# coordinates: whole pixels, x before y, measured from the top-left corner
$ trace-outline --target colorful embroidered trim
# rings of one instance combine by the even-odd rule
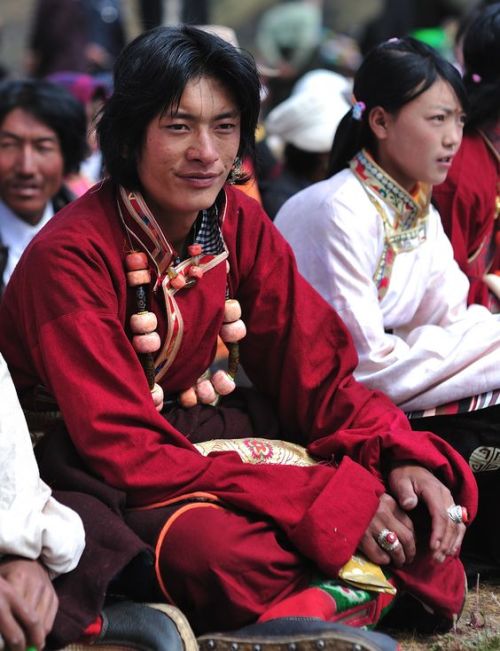
[[[376,208],[382,220],[384,229],[384,241],[383,250],[374,274],[374,281],[377,287],[379,301],[386,295],[394,262],[398,253],[414,250],[426,240],[427,230],[427,223],[430,201],[430,188],[424,184],[420,185],[415,199],[392,179],[380,168],[366,151],[362,150],[353,159],[350,164],[351,170],[362,184],[370,199]],[[391,208],[395,214],[395,220],[390,212]]]
[[[470,412],[475,411],[500,404],[500,390],[488,392],[448,403],[432,408],[424,410],[419,410],[411,411],[406,414],[408,418],[418,418],[443,415],[450,415]]]
[[[167,321],[167,327],[165,339],[158,355],[155,359],[155,367],[156,383],[161,380],[174,361],[181,345],[184,329],[184,325],[181,312],[174,297],[179,288],[174,287],[171,281],[173,272],[174,276],[181,275],[185,278],[186,282],[184,286],[189,286],[193,281],[189,274],[192,263],[190,257],[174,266],[173,262],[174,252],[140,193],[128,191],[120,186],[117,200],[119,213],[128,235],[137,244],[138,248],[143,250],[148,254],[156,269],[157,276],[153,291],[157,291],[160,285],[164,293]],[[204,273],[228,258],[228,250],[221,236],[223,251],[217,255],[202,253],[197,261],[197,265]],[[220,223],[224,220],[226,200],[223,213]]]
[[[395,590],[392,594],[384,592],[375,592],[349,586],[338,579],[327,579],[317,576],[310,585],[324,591],[333,599],[335,606],[335,615],[332,620],[353,626],[373,628],[392,607],[395,599]]]

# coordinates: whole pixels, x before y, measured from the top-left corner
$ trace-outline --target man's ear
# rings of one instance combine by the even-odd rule
[[[382,140],[387,139],[387,128],[388,122],[390,117],[388,113],[382,106],[377,106],[372,108],[369,114],[368,119],[369,124],[372,131],[377,139]]]

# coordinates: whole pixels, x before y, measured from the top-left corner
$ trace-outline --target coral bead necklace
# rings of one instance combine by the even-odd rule
[[[130,327],[133,334],[132,344],[139,357],[144,368],[155,407],[160,412],[163,406],[163,390],[155,381],[154,353],[159,350],[161,343],[159,335],[156,331],[157,325],[156,315],[148,310],[147,301],[147,287],[151,281],[151,275],[149,270],[146,253],[134,251],[126,255],[125,262],[127,273],[127,286],[134,288],[137,307],[138,311],[130,317]]]
[[[161,339],[156,331],[157,325],[156,315],[148,310],[147,301],[147,288],[151,281],[147,255],[143,252],[132,251],[126,255],[125,262],[128,286],[135,289],[137,312],[130,316],[130,327],[133,334],[132,344],[139,357],[144,368],[155,407],[160,412],[163,406],[163,390],[155,381],[154,353],[161,347]],[[239,363],[239,350],[238,343],[246,334],[246,327],[241,318],[241,306],[237,300],[229,298],[225,300],[223,322],[220,332],[220,337],[227,347],[229,352],[227,371],[218,370],[212,376],[208,370],[199,378],[193,386],[181,392],[179,396],[179,402],[181,406],[188,408],[198,404],[216,404],[220,396],[228,395],[236,388],[235,380]],[[199,260],[203,250],[200,244],[194,243],[187,247],[191,262],[185,275],[176,272],[173,266],[168,266],[167,273],[170,284],[175,290],[179,290],[203,278],[203,271],[199,265]]]
[[[182,247],[186,255],[181,258],[173,249],[165,234],[139,192],[128,191],[120,185],[117,201],[118,209],[128,241],[129,249],[125,257],[127,283],[134,292],[137,311],[130,318],[130,327],[132,334],[132,344],[144,368],[155,405],[159,412],[163,407],[163,393],[156,380],[161,381],[176,356],[183,333],[182,316],[174,295],[196,286],[206,272],[225,260],[227,276],[229,272],[228,253],[223,240],[218,218],[218,207],[201,211]],[[199,403],[215,404],[220,396],[229,394],[235,387],[235,379],[239,362],[239,341],[246,335],[246,328],[241,318],[241,308],[237,300],[230,298],[226,280],[226,298],[220,335],[229,352],[227,371],[221,370],[211,375],[209,369],[196,380],[193,386],[181,391],[177,397],[179,404],[187,408]],[[148,291],[153,281],[152,293],[162,288],[165,301],[165,314],[167,321],[167,330],[164,341],[158,336],[156,315],[148,308]]]

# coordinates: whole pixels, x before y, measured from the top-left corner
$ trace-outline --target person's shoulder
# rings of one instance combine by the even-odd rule
[[[45,235],[54,232],[68,231],[68,236],[72,233],[91,232],[93,224],[99,224],[100,230],[105,228],[105,223],[115,211],[114,204],[114,189],[111,183],[107,182],[100,182],[89,189],[86,193],[70,202],[60,209],[49,222],[43,231]]]
[[[498,172],[498,158],[491,149],[492,145],[487,143],[485,136],[482,132],[478,131],[474,133],[474,137],[470,139],[471,156],[475,156],[475,160],[474,164],[479,168],[484,165],[486,169],[483,168],[483,172],[489,170],[490,175],[495,175],[495,179]]]
[[[295,194],[287,200],[278,213],[275,221],[282,224],[289,219],[294,219],[301,214],[305,220],[310,220],[313,215],[326,215],[336,211],[337,206],[352,205],[355,200],[359,202],[360,196],[364,194],[359,182],[349,169],[345,169],[329,178],[311,185]]]
[[[456,160],[460,161],[467,173],[475,171],[476,164],[481,164],[488,161],[490,157],[489,148],[480,132],[476,130],[472,130],[472,131],[465,133],[460,147],[455,157]]]
[[[269,219],[266,214],[261,204],[258,200],[250,196],[236,185],[226,184],[223,191],[225,196],[224,217],[225,220],[240,219],[245,219],[249,217],[253,219],[258,218],[264,218]]]
[[[258,236],[258,232],[272,225],[272,222],[265,212],[261,204],[255,199],[249,196],[237,186],[226,184],[220,194],[217,202],[219,206],[219,217],[221,224],[222,233],[227,245],[232,248],[240,238],[246,239]]]
[[[54,215],[45,226],[35,237],[27,247],[27,251],[30,255],[54,257],[60,255],[62,250],[77,250],[82,251],[92,243],[94,245],[100,242],[104,245],[110,241],[114,230],[112,223],[117,221],[116,212],[114,205],[114,192],[110,183],[100,183],[90,189],[82,196],[68,204]]]

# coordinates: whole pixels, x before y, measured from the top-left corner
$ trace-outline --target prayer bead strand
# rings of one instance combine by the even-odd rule
[[[138,311],[130,316],[130,326],[132,333],[132,344],[138,355],[144,368],[155,406],[159,412],[163,406],[163,390],[155,381],[154,353],[160,349],[161,341],[156,329],[158,325],[156,315],[148,310],[146,289],[151,281],[151,274],[148,268],[148,261],[146,253],[133,251],[126,256],[127,282],[129,286],[134,288]],[[217,370],[211,378],[209,371],[203,374],[192,387],[180,393],[179,402],[184,408],[190,408],[199,403],[215,405],[220,397],[231,393],[236,387],[235,379],[239,363],[239,342],[246,334],[246,327],[241,318],[242,313],[240,303],[234,299],[227,299],[225,303],[223,321],[219,335],[229,351],[228,370]],[[188,278],[195,282],[203,277],[203,271],[199,265],[203,250],[201,245],[196,243],[188,246],[188,253],[192,261],[187,271]],[[177,272],[172,266],[167,271],[170,286],[177,290],[189,285],[185,276]]]
[[[246,327],[241,318],[242,313],[240,303],[234,299],[227,299],[224,308],[223,324],[220,331],[220,337],[227,347],[229,352],[228,365],[227,371],[221,369],[215,372],[211,378],[208,370],[199,378],[193,387],[181,392],[179,399],[181,406],[188,408],[198,403],[214,405],[218,402],[219,397],[230,394],[236,387],[235,379],[239,363],[239,347],[238,343],[246,334]]]
[[[154,353],[158,351],[161,345],[160,337],[156,331],[157,325],[156,315],[148,310],[146,286],[151,283],[151,275],[149,270],[146,253],[133,251],[126,256],[125,261],[127,272],[127,284],[135,289],[137,312],[131,315],[130,326],[133,334],[132,344],[138,355],[144,369],[155,407],[160,412],[163,406],[163,390],[155,381]]]
[[[192,260],[192,264],[188,270],[188,275],[192,278],[198,280],[202,278],[204,273],[199,264],[200,258],[203,250],[201,244],[195,243],[188,246],[188,253]]]
[[[246,327],[241,318],[242,313],[240,303],[234,299],[226,299],[224,311],[224,322],[220,331],[220,337],[227,347],[229,352],[228,371],[218,370],[211,379],[216,391],[220,395],[227,395],[233,391],[236,387],[235,379],[239,363],[239,347],[238,342],[246,336]]]

